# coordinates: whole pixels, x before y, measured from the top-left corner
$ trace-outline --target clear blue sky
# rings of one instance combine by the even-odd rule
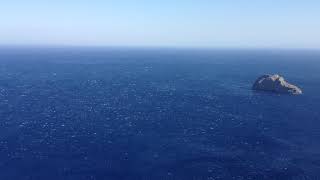
[[[280,48],[320,48],[320,0],[27,0],[26,0],[0,0],[0,44],[25,44],[66,45],[94,45],[117,46],[159,46],[204,47],[241,47],[245,48],[256,47],[261,48],[265,47]]]

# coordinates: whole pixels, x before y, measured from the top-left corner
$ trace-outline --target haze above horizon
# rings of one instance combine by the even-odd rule
[[[123,0],[95,0],[91,1],[79,0],[64,0],[48,1],[33,0],[25,1],[12,0],[1,2],[0,11],[0,44],[13,45],[70,45],[103,46],[155,46],[188,47],[249,48],[305,48],[320,49],[320,1],[314,0],[283,0],[275,1],[261,0],[257,1],[243,0],[234,1],[230,0],[221,1],[209,0],[197,0],[171,1],[167,0],[155,1],[139,0],[135,1]]]

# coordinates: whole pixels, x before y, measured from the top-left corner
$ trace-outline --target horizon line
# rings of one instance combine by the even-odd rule
[[[129,49],[172,49],[181,50],[185,49],[188,50],[192,49],[197,50],[274,50],[295,51],[320,51],[320,47],[272,47],[264,46],[266,47],[260,46],[248,46],[244,47],[230,46],[195,46],[187,45],[183,46],[163,45],[107,45],[77,44],[0,44],[0,48],[97,48],[102,49],[107,48],[122,49],[120,48]]]

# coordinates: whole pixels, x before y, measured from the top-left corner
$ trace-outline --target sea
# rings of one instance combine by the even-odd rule
[[[239,49],[145,48],[115,47],[26,47],[0,46],[0,180],[7,180],[316,180],[320,179],[320,50]],[[263,74],[280,74],[288,81],[300,87],[303,91],[303,95],[292,95],[253,91],[251,87],[256,79]]]

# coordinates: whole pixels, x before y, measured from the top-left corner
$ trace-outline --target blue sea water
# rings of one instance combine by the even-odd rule
[[[81,48],[0,47],[0,180],[190,180],[279,180],[320,179],[320,51],[284,50],[226,50],[194,49]],[[256,78],[264,73],[279,73],[291,82],[300,86],[305,93],[300,96],[282,95],[263,92],[253,92],[251,87]]]

